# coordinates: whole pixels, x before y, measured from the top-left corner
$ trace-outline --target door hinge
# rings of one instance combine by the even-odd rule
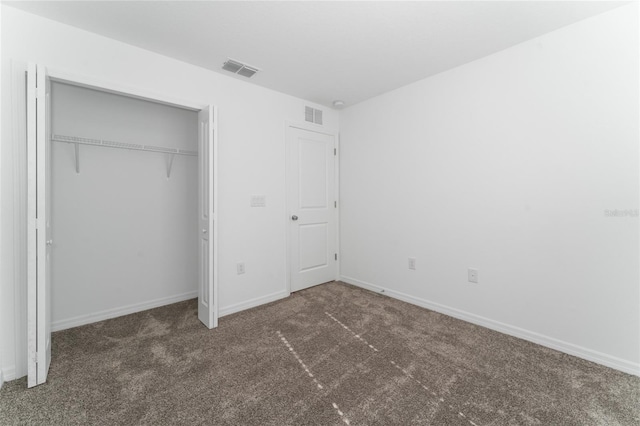
[[[37,364],[38,362],[38,354],[39,353],[35,352],[33,354],[33,362]]]
[[[338,149],[334,148],[334,156],[338,155],[337,154],[337,150]]]
[[[334,201],[334,208],[337,208],[337,201]]]
[[[337,262],[338,257],[336,252],[334,256],[334,257]]]

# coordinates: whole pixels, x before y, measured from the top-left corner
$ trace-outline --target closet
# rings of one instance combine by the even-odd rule
[[[53,241],[51,303],[52,331],[59,330],[198,296],[198,111],[53,81],[50,88],[51,106],[51,232]]]
[[[209,329],[217,327],[218,311],[217,288],[217,130],[215,106],[207,103],[178,101],[137,88],[127,88],[58,70],[51,73],[44,65],[29,63],[26,74],[27,180],[26,202],[27,330],[27,353],[28,387],[45,383],[51,361],[51,332],[197,297],[199,320]]]

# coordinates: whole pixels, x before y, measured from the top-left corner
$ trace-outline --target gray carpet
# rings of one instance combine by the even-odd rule
[[[640,379],[577,358],[342,283],[330,283],[293,294],[287,299],[222,318],[218,329],[209,331],[198,322],[196,300],[189,301],[55,333],[53,337],[53,358],[48,383],[27,391],[25,378],[7,383],[0,392],[0,424],[95,425],[119,424],[254,425],[567,425],[640,425]]]

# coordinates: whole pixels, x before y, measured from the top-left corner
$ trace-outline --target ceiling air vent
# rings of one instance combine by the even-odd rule
[[[312,108],[313,107],[306,106],[305,109],[305,121],[321,125],[323,124],[323,114],[321,110]]]
[[[222,69],[248,78],[250,78],[260,70],[258,68],[244,64],[235,60],[229,59],[223,64]]]

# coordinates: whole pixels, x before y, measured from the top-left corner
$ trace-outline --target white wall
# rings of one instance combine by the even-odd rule
[[[198,262],[197,177],[197,157],[176,155],[172,163],[171,174],[167,179],[167,154],[80,145],[80,172],[76,174],[74,144],[52,142],[52,234],[54,255],[52,259],[52,329],[56,331],[151,307],[197,297]],[[55,82],[52,86],[52,134],[197,151],[198,112]]]
[[[0,283],[3,296],[1,310],[4,319],[0,328],[5,376],[10,379],[25,374],[26,347],[25,312],[25,271],[20,255],[23,251],[24,230],[19,219],[24,216],[24,175],[14,175],[16,162],[24,159],[24,98],[23,73],[26,61],[34,61],[50,67],[167,96],[218,105],[219,111],[219,260],[220,306],[222,314],[286,296],[285,239],[287,218],[285,208],[285,121],[303,122],[305,101],[255,86],[251,84],[45,19],[2,5],[2,155],[1,245]],[[325,129],[338,129],[338,114],[321,106],[324,111]],[[266,194],[266,208],[250,208],[250,194]],[[236,275],[236,261],[246,262],[246,274]]]
[[[447,313],[640,375],[639,217],[607,217],[604,210],[631,209],[636,216],[639,205],[638,5],[633,3],[564,28],[509,49],[350,107],[341,113],[341,272],[344,280]],[[467,282],[467,267],[479,268],[479,285]],[[408,256],[417,258],[417,270],[408,271]]]

